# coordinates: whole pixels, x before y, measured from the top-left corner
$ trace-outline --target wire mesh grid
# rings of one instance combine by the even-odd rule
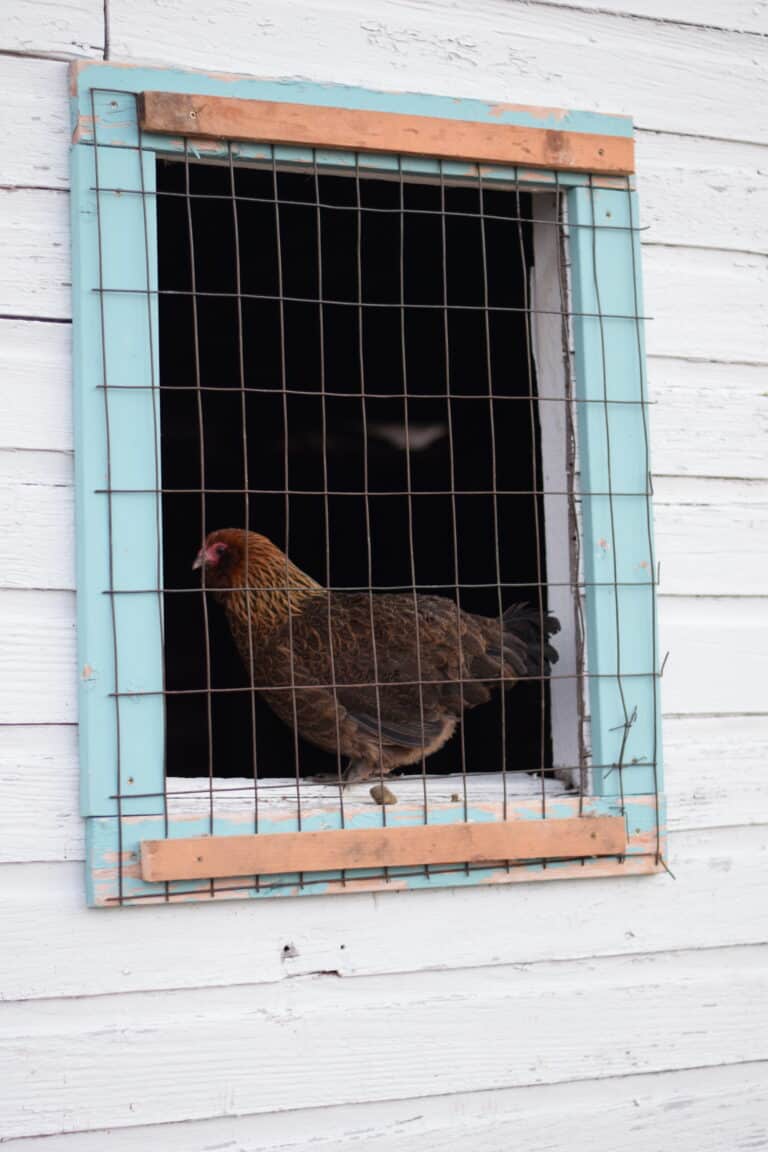
[[[344,169],[323,161],[240,163],[231,143],[225,159],[203,162],[186,139],[181,156],[156,158],[138,133],[140,183],[129,190],[101,177],[100,156],[110,145],[94,142],[107,483],[96,491],[106,501],[114,683],[117,828],[122,837],[124,800],[162,800],[166,837],[171,811],[201,811],[212,836],[219,812],[250,803],[252,832],[261,832],[276,806],[291,812],[294,827],[347,827],[349,811],[373,805],[385,827],[396,812],[427,824],[448,807],[456,820],[471,821],[476,805],[492,801],[500,819],[508,819],[511,797],[537,795],[542,818],[551,817],[552,795],[577,795],[581,813],[597,770],[614,775],[623,813],[626,740],[635,721],[632,679],[652,677],[656,717],[656,648],[650,669],[622,667],[619,589],[654,582],[653,563],[635,579],[623,580],[612,552],[615,669],[588,668],[583,599],[593,585],[580,562],[581,508],[584,498],[606,497],[612,529],[623,499],[638,498],[612,486],[610,406],[642,411],[647,469],[648,442],[639,311],[604,311],[596,276],[594,311],[576,312],[571,300],[569,242],[574,230],[587,228],[594,247],[601,223],[570,220],[559,177],[538,192],[516,180],[491,186],[478,167],[472,178],[414,178],[399,161],[396,173],[370,172],[357,155]],[[111,395],[119,388],[153,394],[154,479],[140,488],[113,484]],[[130,699],[161,696],[165,718],[163,794],[125,792],[121,729]],[[145,287],[106,277],[102,253],[102,203],[115,196],[140,197],[143,219]],[[129,684],[120,676],[119,603],[133,596],[153,598],[163,657],[160,685]],[[123,587],[117,577],[115,507],[124,496],[151,498],[157,574],[151,586]],[[149,381],[109,380],[110,297],[143,300],[151,368]],[[589,762],[589,686],[597,676],[617,682],[623,718],[621,748],[611,764]],[[610,398],[604,327],[614,319],[635,322],[641,385],[635,398]],[[607,487],[585,491],[579,472],[579,407],[591,405],[606,413]],[[602,396],[580,396],[574,385],[572,321],[584,315],[597,321],[602,347]],[[284,878],[258,877],[181,886],[184,895],[283,887]],[[546,305],[536,276],[543,235],[554,258]],[[542,363],[539,325],[557,345],[555,374]],[[547,650],[554,598],[559,605],[561,631]],[[570,686],[570,711],[552,697],[557,683]],[[118,903],[145,898],[124,891],[120,866]],[[327,877],[298,876],[299,887],[327,882]],[[430,875],[427,864],[396,875]],[[647,479],[648,550],[653,552]],[[157,169],[146,181],[145,155]],[[401,803],[390,810],[384,787]]]

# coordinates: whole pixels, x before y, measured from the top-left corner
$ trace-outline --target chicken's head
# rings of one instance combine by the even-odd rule
[[[233,586],[241,567],[244,555],[243,540],[245,533],[236,529],[221,529],[209,534],[198,553],[192,566],[193,570],[204,569],[204,583],[210,587],[222,587]]]

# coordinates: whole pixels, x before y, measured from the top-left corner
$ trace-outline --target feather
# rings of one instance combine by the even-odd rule
[[[487,703],[495,687],[511,688],[519,677],[546,675],[558,655],[547,639],[560,628],[553,616],[543,617],[527,604],[513,605],[497,620],[465,612],[447,598],[431,595],[331,593],[298,568],[266,537],[233,528],[210,533],[195,563],[204,571],[204,586],[210,588],[223,607],[234,638],[253,684],[276,714],[305,739],[330,752],[340,752],[354,761],[356,774],[373,775],[416,762],[438,750],[452,736],[464,710]]]

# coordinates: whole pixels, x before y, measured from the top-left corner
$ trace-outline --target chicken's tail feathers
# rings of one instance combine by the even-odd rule
[[[549,641],[549,637],[560,631],[560,621],[550,613],[541,614],[538,608],[526,603],[517,603],[506,609],[502,617],[503,629],[502,633],[505,663],[509,663],[518,676],[533,677],[550,674],[551,666],[558,661],[558,652]]]

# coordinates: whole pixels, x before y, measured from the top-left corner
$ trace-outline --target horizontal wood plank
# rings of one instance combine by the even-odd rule
[[[648,361],[651,401],[650,416],[652,463],[655,472],[668,476],[684,476],[768,478],[768,453],[764,450],[768,431],[768,397],[765,386],[766,367],[762,365],[731,364],[650,357]],[[739,348],[734,343],[732,355],[738,358]]]
[[[763,481],[736,481],[659,477],[654,479],[654,522],[657,558],[661,566],[661,595],[768,596],[768,484]]]
[[[50,53],[69,58],[102,57],[104,45],[104,12],[102,0],[15,0],[3,13],[3,20],[0,26],[0,51],[7,50],[40,54]]]
[[[628,842],[624,817],[597,816],[549,821],[526,820],[503,822],[339,830],[323,832],[307,831],[266,835],[186,838],[144,841],[141,847],[142,878],[149,882],[238,876],[428,864],[471,863],[590,856],[622,855]]]
[[[520,0],[484,0],[460,7],[448,0],[416,5],[408,0],[365,0],[352,8],[343,0],[263,0],[256,16],[249,7],[227,0],[207,11],[204,37],[188,16],[183,0],[110,0],[111,52],[116,59],[167,63],[169,42],[174,44],[173,60],[180,66],[270,76],[311,76],[313,80],[483,99],[551,105],[554,90],[561,107],[603,109],[632,116],[638,127],[768,143],[768,126],[762,113],[766,97],[765,61],[768,56],[768,40],[750,38],[748,51],[740,33],[629,19],[607,13],[569,10],[560,5],[524,3]]]
[[[11,317],[29,317],[33,319],[69,319],[71,315],[71,281],[69,215],[69,195],[62,191],[20,189],[0,189],[0,247],[3,257],[0,267],[0,315]]]
[[[144,91],[139,100],[140,124],[146,131],[172,135],[311,146],[358,151],[379,152],[580,171],[592,171],[616,175],[634,172],[634,141],[630,138],[457,120],[290,103],[182,94],[158,91]]]
[[[326,974],[276,985],[238,987],[5,1004],[0,1056],[4,1069],[4,1134],[7,1138],[108,1127],[118,1115],[123,1126],[289,1109],[362,1103],[663,1071],[681,1067],[705,1067],[768,1058],[768,972],[765,946],[728,950],[725,996],[722,950],[414,974],[406,982],[400,974],[345,981]],[[454,932],[463,932],[457,908],[452,918]],[[34,1108],[29,1107],[29,1082],[34,1082]]]
[[[0,107],[0,133],[5,143],[1,183],[5,185],[18,185],[65,189],[69,187],[69,147],[68,66],[64,62],[26,58],[0,54],[0,89],[4,93]],[[27,19],[32,11],[42,12],[40,3],[24,3]],[[7,26],[16,5],[4,12],[3,28]]]
[[[648,354],[657,356],[692,357],[701,360],[736,360],[758,364],[768,364],[768,257],[763,255],[689,249],[683,253],[679,249],[649,246],[643,249],[643,272],[645,284],[645,312],[650,318],[645,327]]]
[[[661,683],[662,704],[665,711],[681,714],[710,713],[766,713],[765,654],[768,649],[768,599],[665,598],[659,600],[660,657],[670,653]]]
[[[654,244],[688,244],[699,247],[765,252],[768,248],[765,220],[768,215],[768,150],[765,145],[753,145],[741,142],[714,140],[699,136],[671,136],[665,133],[640,132],[636,134],[637,156],[637,179],[643,242]]]
[[[55,453],[72,451],[71,328],[70,324],[40,323],[29,320],[0,320],[0,373],[4,382],[3,418],[0,422],[0,449],[29,449]],[[36,477],[40,483],[59,483],[59,465],[55,460],[45,467],[41,459]]]
[[[762,824],[768,823],[768,790],[764,786],[765,765],[768,761],[768,714],[760,716],[668,717],[664,719],[665,790],[668,804],[668,823],[670,828],[683,830]],[[743,833],[733,832],[734,839]]]
[[[0,525],[5,533],[11,533],[14,545],[8,552],[0,577],[0,588],[45,588],[74,589],[74,559],[73,459],[71,453],[12,451],[0,449]]]
[[[296,1108],[283,1113],[229,1116],[213,1119],[108,1130],[109,1152],[139,1152],[162,1147],[163,1152],[468,1152],[503,1152],[509,1147],[509,1132],[514,1132],[515,1146],[530,1152],[646,1152],[656,1148],[661,1124],[666,1145],[680,1152],[721,1152],[725,1149],[760,1149],[768,1100],[768,1079],[764,1063],[742,1063],[734,1065],[522,1088],[317,1109]],[[103,1152],[105,1133],[101,1130],[8,1141],[6,1152]]]
[[[13,723],[0,726],[0,861],[82,861],[84,857],[84,824],[79,813],[79,771],[76,725],[20,725]],[[31,796],[35,796],[35,821],[34,836],[30,832],[29,817]]]
[[[0,723],[13,724],[68,723],[76,721],[76,667],[74,593],[70,592],[44,592],[7,590],[0,591],[0,634],[4,638],[0,660]]]
[[[753,0],[699,0],[693,5],[690,0],[557,0],[561,7],[567,7],[588,11],[602,11],[628,16],[637,16],[666,23],[673,21],[696,25],[704,29],[719,28],[758,33],[762,35],[768,34],[768,13],[764,4]]]
[[[462,894],[447,889],[399,893],[350,893],[343,899],[320,897],[311,900],[217,901],[203,908],[197,903],[95,911],[85,908],[83,871],[80,862],[0,866],[0,916],[7,936],[14,941],[16,964],[4,974],[3,995],[8,999],[82,996],[146,990],[276,983],[327,970],[350,976],[509,964],[760,943],[768,940],[768,906],[764,898],[768,829],[758,826],[671,833],[668,858],[677,880],[665,876],[593,879],[575,888],[572,881],[477,887]]]

